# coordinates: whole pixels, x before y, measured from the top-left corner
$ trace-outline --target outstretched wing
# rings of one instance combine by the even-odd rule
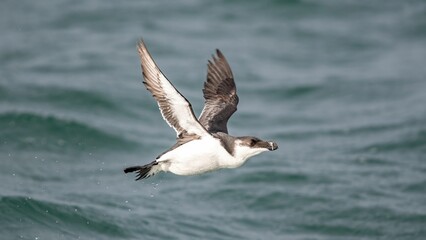
[[[198,121],[211,133],[221,132],[228,133],[227,127],[227,123],[232,114],[237,110],[238,98],[236,91],[236,87],[231,69],[227,61],[219,49],[216,50],[217,56],[213,56],[212,61],[208,61],[208,68],[207,79],[204,85],[203,93],[205,100],[205,105]]]
[[[141,39],[137,47],[139,53],[144,80],[143,82],[148,90],[150,91],[157,102],[162,115],[164,119],[168,124],[171,127],[176,131],[178,138],[181,138],[193,135],[202,136],[209,135],[205,128],[199,123],[194,114],[191,105],[187,100],[170,82],[164,75],[153,60],[144,43]]]

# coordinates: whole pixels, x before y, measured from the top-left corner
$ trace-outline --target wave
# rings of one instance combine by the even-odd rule
[[[100,109],[98,108],[109,109],[115,111],[120,109],[112,102],[105,97],[102,96],[93,92],[79,90],[73,89],[64,89],[56,87],[32,87],[34,91],[31,91],[38,95],[37,96],[38,100],[49,102],[62,105],[69,107],[75,107],[80,109],[83,107],[87,106],[93,109]],[[28,94],[28,91],[25,92]]]
[[[281,138],[286,139],[303,139],[317,137],[322,136],[345,137],[352,137],[360,135],[379,134],[387,133],[388,132],[399,131],[403,128],[414,125],[419,125],[418,121],[409,120],[407,121],[392,123],[366,124],[356,126],[352,125],[342,126],[336,126],[311,129],[303,129],[290,131],[278,133],[273,134],[273,137]],[[289,117],[286,124],[302,123],[308,125],[315,123],[313,119],[305,118],[291,118]]]
[[[288,100],[311,96],[321,90],[322,87],[319,85],[301,85],[299,86],[290,87],[288,86],[279,86],[264,88],[258,89],[260,88],[253,88],[252,90],[254,94],[258,94],[263,96],[271,100],[277,100],[281,101],[284,99]]]
[[[83,109],[90,112],[104,110],[115,113],[119,112],[123,115],[122,107],[120,107],[108,98],[108,97],[96,92],[77,89],[66,88],[55,86],[42,86],[30,84],[28,85],[22,85],[17,88],[11,88],[7,86],[0,86],[0,98],[13,103],[19,102],[28,105],[28,102],[46,103],[52,106],[57,106],[64,110],[75,109],[80,111]]]
[[[44,116],[34,113],[25,113],[9,112],[0,114],[0,125],[5,126],[1,131],[2,147],[13,148],[20,150],[45,150],[62,152],[68,150],[91,150],[108,149],[112,148],[127,149],[135,146],[137,144],[126,139],[118,137],[100,129],[96,128],[74,120],[62,119],[55,116]]]
[[[7,229],[15,229],[18,231],[9,231],[8,234],[21,234],[21,230],[25,228],[25,234],[35,235],[40,233],[44,235],[47,232],[52,235],[52,239],[66,236],[74,238],[78,238],[82,235],[90,236],[92,238],[97,235],[103,235],[121,237],[129,236],[127,231],[113,221],[114,217],[106,217],[104,212],[96,209],[84,208],[79,206],[60,203],[55,203],[43,200],[20,196],[4,196],[0,198],[0,207],[2,210],[0,214],[0,225]],[[30,237],[21,235],[20,238],[28,238]],[[11,238],[17,238],[17,236],[10,236]]]
[[[317,209],[307,212],[311,215],[320,215],[323,219],[327,219],[327,221],[319,221],[311,219],[301,219],[294,221],[297,223],[294,225],[302,231],[323,234],[328,236],[332,235],[337,236],[383,236],[387,233],[393,236],[407,236],[415,234],[417,227],[421,228],[426,219],[424,214],[420,213],[412,213],[401,211],[397,211],[390,208],[379,206],[347,206],[343,207],[338,204],[332,207],[333,211],[329,211],[332,209]],[[400,226],[398,228],[390,229],[388,228],[389,224],[396,224],[397,222]],[[342,224],[346,219],[350,219],[352,225]],[[374,213],[374,219],[372,219],[372,213]]]
[[[229,181],[235,184],[241,183],[250,184],[279,184],[290,183],[294,184],[299,183],[306,183],[310,181],[308,176],[304,174],[300,173],[286,173],[275,171],[266,170],[256,171],[255,174],[243,174],[233,177]]]
[[[407,151],[418,150],[422,152],[426,152],[426,130],[421,130],[416,133],[412,134],[406,134],[398,139],[392,139],[384,141],[377,143],[371,144],[361,149],[361,151],[385,152],[402,151]]]

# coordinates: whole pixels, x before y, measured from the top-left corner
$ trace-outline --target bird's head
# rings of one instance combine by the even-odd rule
[[[272,141],[265,141],[255,137],[248,136],[244,136],[242,137],[237,137],[236,141],[235,156],[238,158],[244,159],[245,160],[256,155],[266,151],[273,151],[277,149],[278,149],[278,144]]]

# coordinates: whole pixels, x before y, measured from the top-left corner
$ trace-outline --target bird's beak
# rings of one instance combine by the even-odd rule
[[[277,143],[271,141],[267,143],[269,143],[269,145],[268,150],[273,151],[277,149],[278,149],[278,147]]]

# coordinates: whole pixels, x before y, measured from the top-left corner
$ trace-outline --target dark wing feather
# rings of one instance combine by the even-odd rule
[[[205,100],[205,105],[198,121],[211,133],[221,132],[228,133],[227,127],[227,123],[232,114],[237,110],[238,98],[236,91],[236,87],[231,69],[227,61],[219,49],[216,50],[217,56],[213,56],[213,60],[208,62],[208,68],[207,79],[204,85],[203,93]]]
[[[149,53],[143,41],[141,40],[138,45],[138,51],[140,58],[144,79],[144,83],[147,89],[150,91],[157,102],[162,115],[164,119],[176,132],[178,138],[181,138],[189,136],[193,136],[193,137],[209,135],[205,128],[199,123],[194,114],[191,105],[184,96],[177,91],[177,90],[164,75],[158,67]]]

